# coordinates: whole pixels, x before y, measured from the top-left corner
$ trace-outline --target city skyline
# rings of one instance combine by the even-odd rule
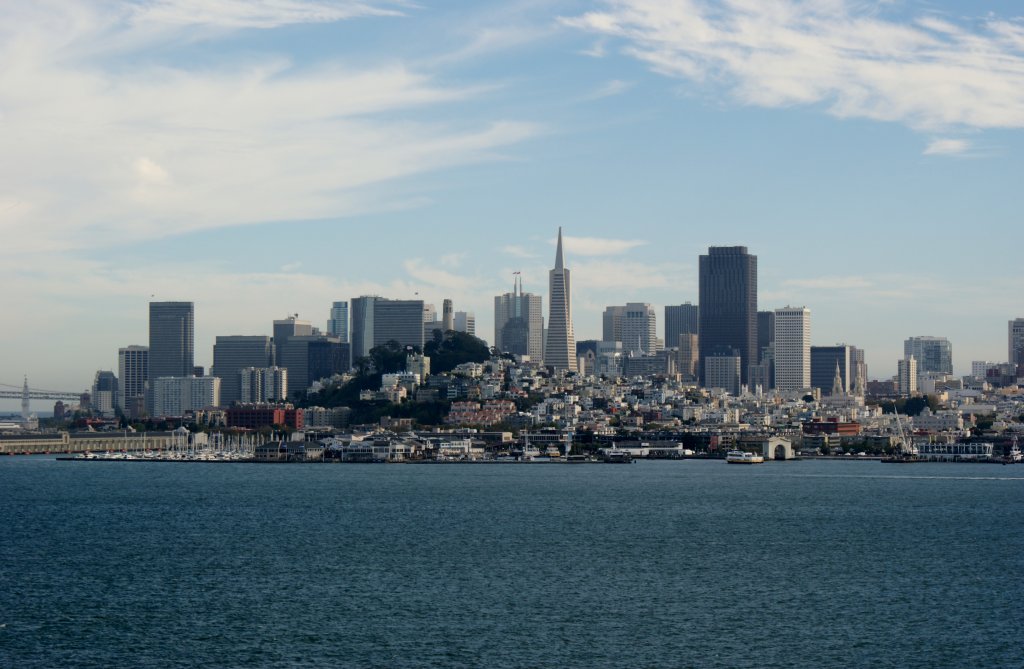
[[[697,258],[712,246],[746,245],[758,258],[759,310],[801,303],[814,311],[813,345],[851,342],[864,351],[872,378],[890,377],[908,336],[946,336],[954,346],[954,373],[969,374],[971,360],[1004,360],[1007,322],[1023,315],[1013,267],[993,252],[1024,245],[1015,193],[1024,153],[1019,7],[1009,2],[833,3],[819,7],[782,1],[785,12],[683,3],[669,10],[636,2],[466,3],[209,3],[206,12],[173,0],[152,4],[71,2],[44,7],[16,0],[0,6],[0,50],[16,67],[0,71],[0,114],[12,142],[0,191],[1,269],[8,319],[31,327],[9,328],[0,340],[0,382],[66,390],[87,388],[97,369],[117,370],[117,349],[148,342],[144,312],[149,301],[194,301],[196,364],[210,367],[215,336],[269,334],[267,322],[293,312],[323,329],[332,302],[369,294],[441,304],[445,297],[490,324],[493,300],[520,270],[524,290],[548,299],[546,279],[558,224],[572,265],[574,330],[578,339],[598,338],[605,306],[650,302],[659,316],[664,306],[697,301]],[[807,68],[813,53],[840,69]],[[740,25],[759,27],[757,41],[744,40]],[[880,63],[890,79],[880,80],[868,63]],[[728,57],[737,44],[745,44],[741,62]],[[709,27],[698,41],[692,27]]]

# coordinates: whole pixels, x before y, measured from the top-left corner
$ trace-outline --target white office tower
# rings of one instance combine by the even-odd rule
[[[804,307],[787,307],[775,309],[775,328],[774,353],[775,387],[779,392],[792,392],[811,387],[810,322],[810,310]]]
[[[555,264],[554,268],[549,271],[549,314],[545,352],[545,364],[557,371],[563,370],[577,372],[577,360],[572,322],[570,271],[564,266],[562,232],[559,226]]]
[[[118,350],[118,375],[119,379],[118,394],[118,408],[134,417],[140,410],[139,402],[144,402],[147,382],[149,378],[149,346],[132,345]]]
[[[654,355],[659,349],[657,335],[656,313],[649,303],[628,303],[623,306],[611,306],[606,308],[603,317],[603,341],[621,341],[626,354]],[[671,346],[676,346],[679,342],[672,342]]]
[[[188,412],[218,406],[220,402],[220,378],[209,376],[200,377],[191,376],[187,377],[160,377],[153,382],[154,416],[179,417]]]
[[[287,397],[288,387],[288,368],[272,366],[263,368],[253,367],[245,368],[238,371],[240,395],[240,402],[245,403],[252,403],[284,401]]]
[[[918,368],[916,359],[912,355],[898,361],[898,394],[908,396],[917,392],[917,382]]]
[[[453,329],[456,331],[466,333],[475,337],[475,316],[474,312],[456,311],[453,316]]]

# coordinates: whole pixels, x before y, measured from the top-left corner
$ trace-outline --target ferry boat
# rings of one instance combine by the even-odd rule
[[[732,464],[757,464],[765,462],[763,456],[753,453],[737,450],[727,452],[726,462]]]

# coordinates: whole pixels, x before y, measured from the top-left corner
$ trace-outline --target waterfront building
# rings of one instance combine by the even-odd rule
[[[699,307],[688,302],[681,305],[669,305],[664,307],[664,347],[678,347],[680,334],[699,335]]]
[[[922,375],[933,373],[951,375],[953,371],[951,343],[944,337],[921,336],[913,336],[904,341],[904,357],[913,356],[917,363],[917,374]]]
[[[349,339],[349,304],[345,301],[334,301],[332,305],[327,325],[327,335],[336,337],[343,343],[348,343]]]
[[[494,297],[495,337],[495,346],[498,351],[520,356],[528,356],[531,361],[539,363],[543,360],[544,330],[541,296],[523,292],[521,277],[517,274],[514,280],[513,291]]]
[[[150,302],[149,310],[149,379],[164,377],[188,377],[194,372],[194,306],[192,302]]]
[[[810,310],[804,307],[787,307],[775,309],[774,364],[775,388],[783,392],[791,392],[811,387],[810,332]]]
[[[101,371],[95,373],[91,394],[91,399],[93,410],[98,412],[105,417],[115,416],[117,404],[119,400],[118,377],[111,371]]]
[[[270,337],[263,335],[248,336],[234,335],[216,337],[213,349],[213,364],[211,368],[211,375],[221,378],[221,401],[224,406],[229,406],[236,402],[247,401],[240,385],[240,370],[251,368],[263,369],[275,365],[275,342]],[[287,326],[282,322],[281,329],[277,330],[279,321],[275,321],[275,328],[282,337],[282,342],[292,335],[285,332],[295,329]]]
[[[1024,343],[1024,318],[1017,318],[1008,322],[1008,362],[1017,367],[1017,374],[1020,375],[1024,374]]]
[[[835,378],[837,367],[839,371],[840,387],[840,395],[850,395],[852,388],[851,382],[852,366],[852,347],[844,344],[838,344],[834,346],[811,346],[810,350],[811,372],[810,386],[821,390],[823,396],[830,396],[834,394]]]
[[[118,371],[119,381],[117,406],[126,414],[133,418],[137,418],[144,410],[147,384],[149,377],[149,346],[131,345],[118,350]]]
[[[901,395],[908,396],[917,392],[917,388],[918,368],[916,359],[912,354],[898,361],[897,388],[897,392]]]
[[[187,412],[220,406],[220,387],[221,379],[211,376],[199,377],[191,376],[183,377],[160,377],[153,380],[154,416],[171,417],[181,417]]]
[[[741,358],[742,382],[746,384],[749,364],[757,361],[757,257],[749,254],[744,246],[728,247],[710,247],[707,254],[699,257],[699,334],[702,359],[709,352],[723,346],[738,350]]]
[[[565,267],[563,253],[562,232],[559,226],[554,269],[549,271],[549,313],[545,351],[545,364],[557,371],[577,371],[577,358],[575,354],[575,340],[572,323],[570,270]]]

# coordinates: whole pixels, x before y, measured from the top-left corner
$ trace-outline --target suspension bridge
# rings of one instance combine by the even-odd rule
[[[0,383],[0,399],[20,399],[23,417],[27,419],[30,414],[30,400],[71,400],[76,401],[81,398],[83,391],[62,391],[46,390],[30,388],[26,376],[21,386],[4,383]]]

